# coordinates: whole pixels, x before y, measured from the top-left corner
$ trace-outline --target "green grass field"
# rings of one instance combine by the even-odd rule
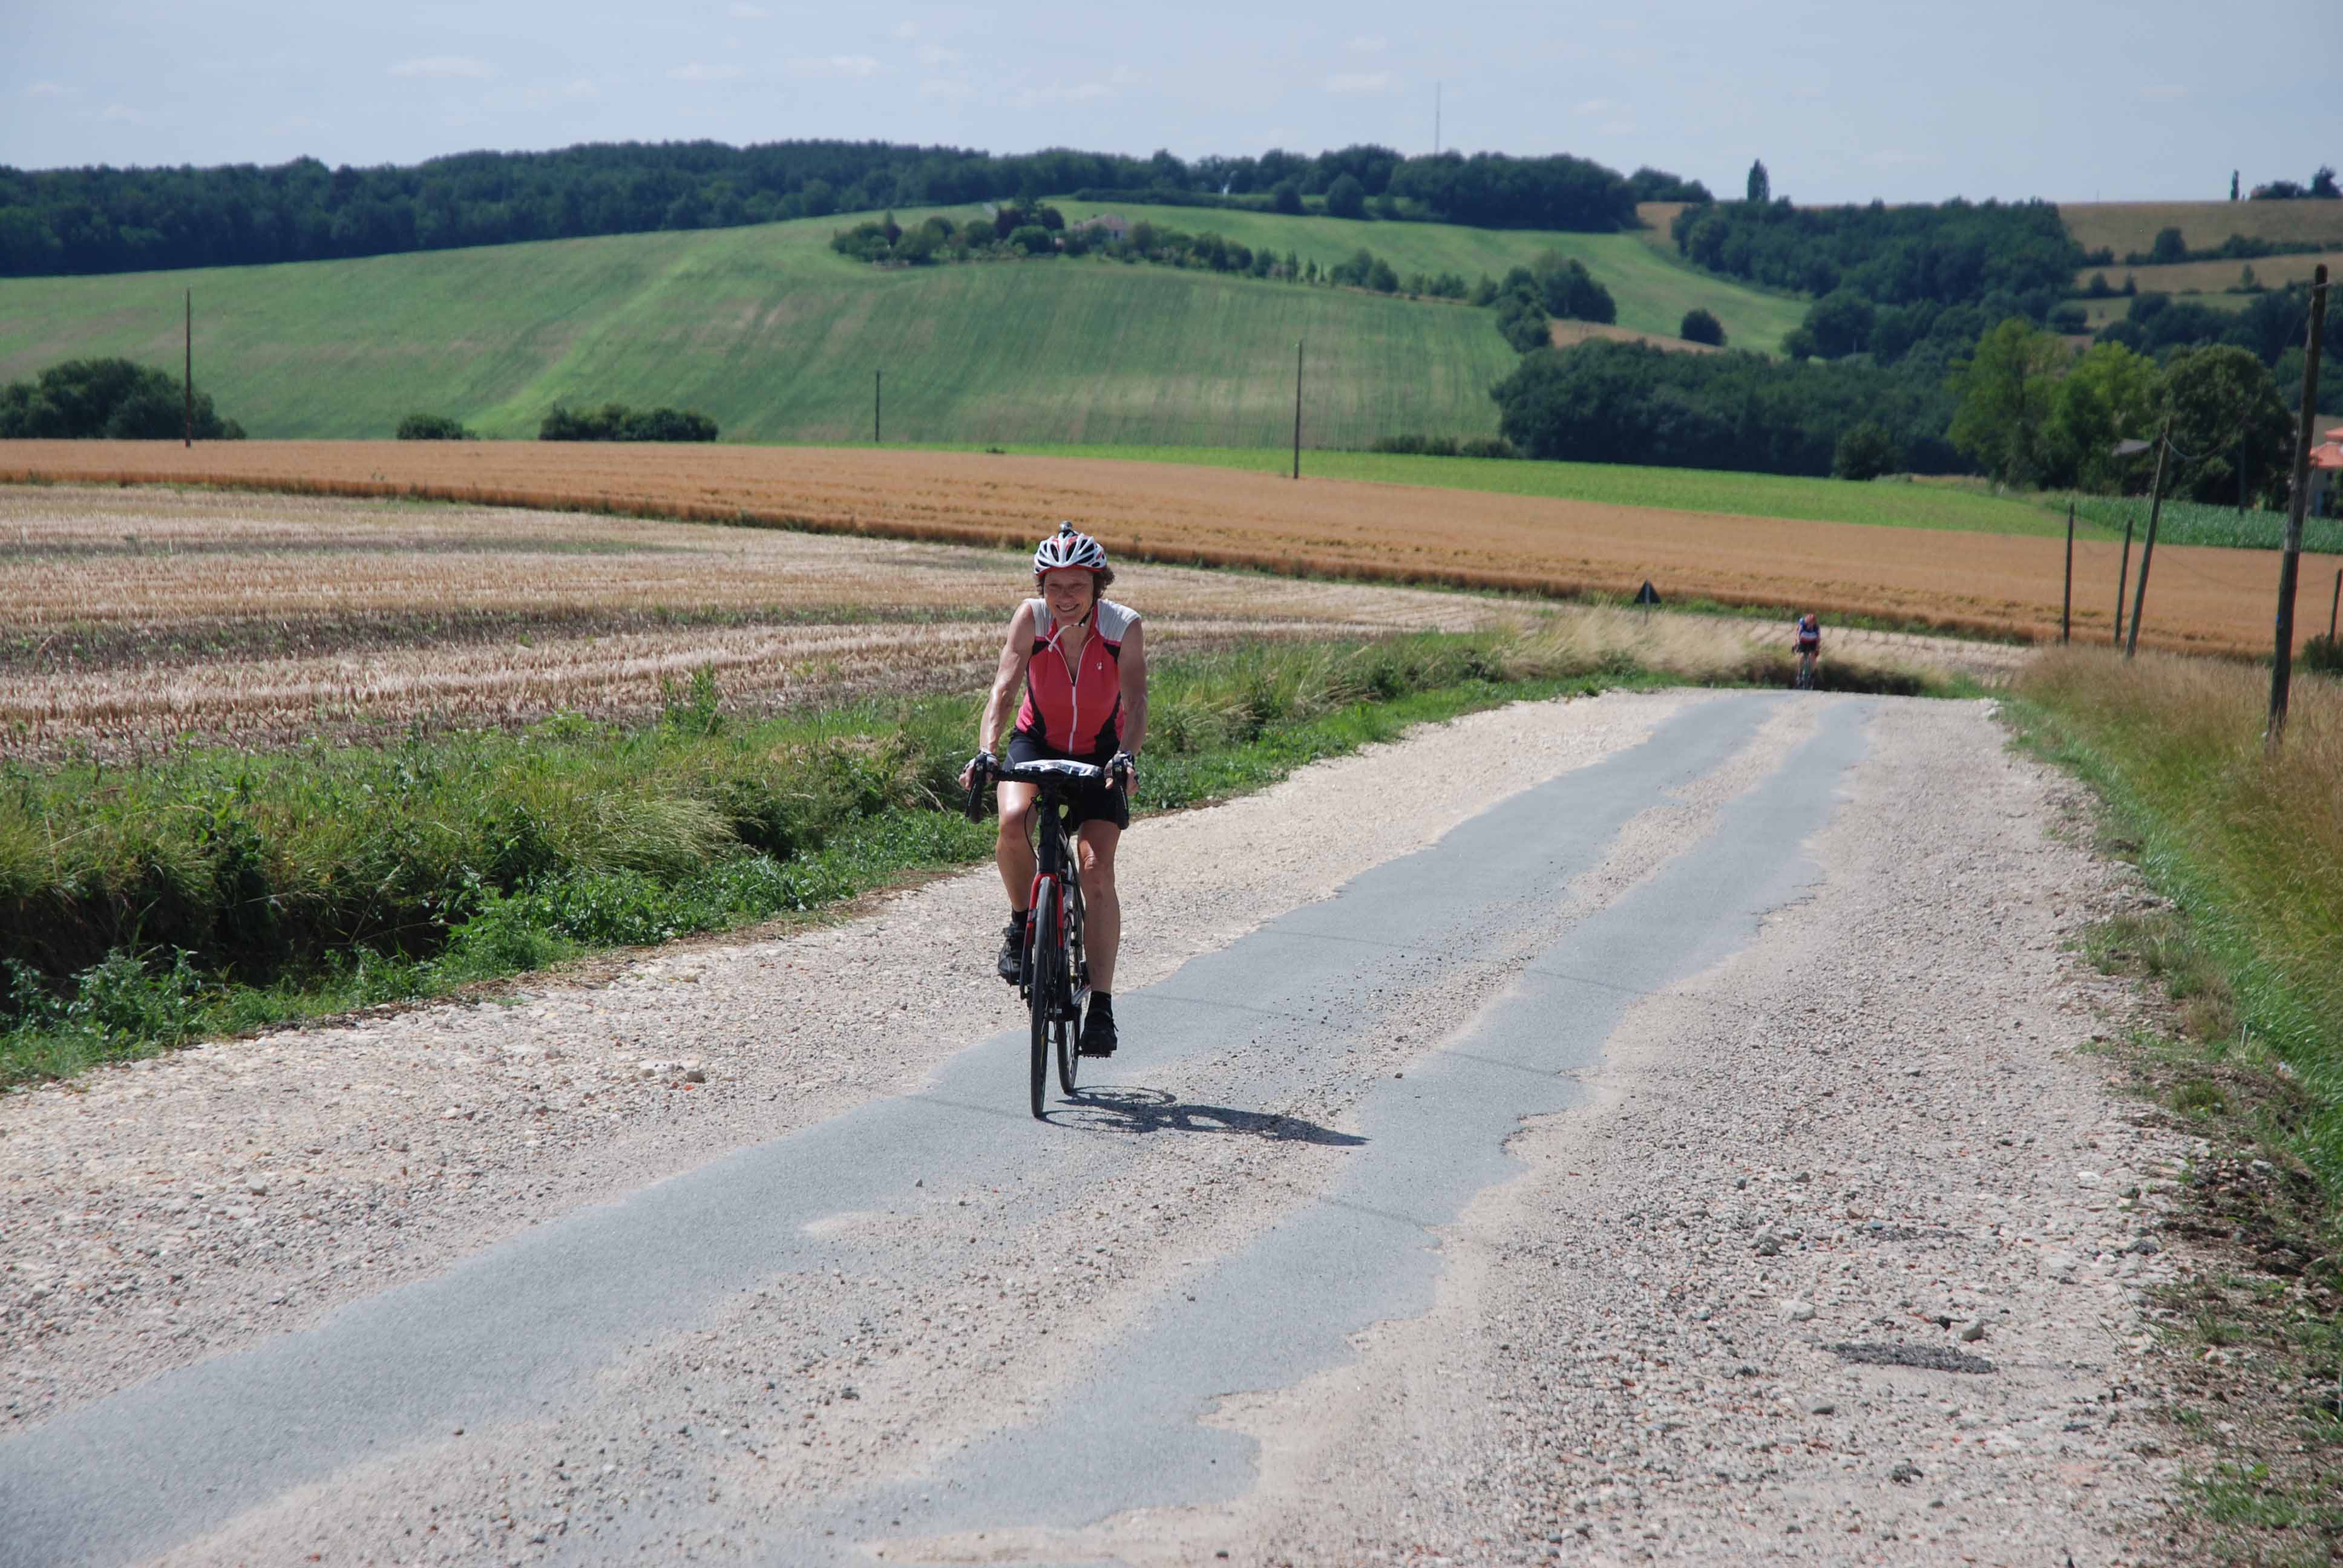
[[[1362,246],[1386,259],[1399,274],[1455,272],[1471,283],[1483,274],[1495,277],[1550,249],[1581,260],[1612,293],[1619,309],[1619,326],[1673,338],[1687,309],[1704,305],[1724,323],[1730,346],[1776,353],[1784,335],[1803,320],[1808,302],[1768,294],[1704,275],[1664,256],[1634,234],[1604,235],[1475,229],[1450,226],[1306,216],[1292,217],[1232,210],[1188,209],[1071,202],[1061,204],[1071,220],[1109,211],[1190,232],[1213,231],[1253,248],[1266,247],[1326,265],[1347,258]]]
[[[1310,451],[1302,458],[1304,473],[1317,477],[1795,520],[1842,522],[2046,537],[2064,532],[2064,514],[2045,509],[2048,503],[1995,496],[1953,485],[1894,480],[1873,482],[1649,467],[1443,457],[1353,451]],[[1282,473],[1291,457],[1276,449],[1161,446],[1070,446],[1017,443],[1003,448],[1017,453],[1182,464]]]
[[[1313,445],[1363,447],[1390,433],[1492,434],[1497,413],[1485,390],[1516,362],[1483,310],[1084,258],[882,271],[837,256],[826,243],[841,220],[822,219],[749,228],[602,237],[290,266],[123,276],[0,280],[0,379],[16,378],[65,358],[118,354],[176,370],[182,289],[195,290],[196,382],[256,437],[387,437],[407,412],[452,414],[487,436],[529,436],[555,400],[688,406],[715,417],[729,440],[833,442],[869,438],[874,369],[885,371],[885,433],[890,441],[967,442],[1021,440],[1274,447],[1291,437],[1294,341],[1308,340],[1304,437]],[[1672,270],[1627,236],[1556,236],[1230,213],[1188,214],[1260,243],[1345,256],[1364,229],[1401,269],[1499,271],[1552,244],[1589,256],[1636,326],[1676,316],[1644,303],[1668,289],[1710,306],[1744,341],[1763,340],[1790,303],[1751,294],[1747,309],[1729,286]]]

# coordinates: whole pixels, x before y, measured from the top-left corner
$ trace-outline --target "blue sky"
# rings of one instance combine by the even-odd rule
[[[1434,84],[1442,84],[1445,146],[1525,154],[1569,151],[1624,169],[1652,163],[1736,193],[1753,156],[1766,159],[1776,193],[1805,201],[2038,196],[2076,201],[2225,196],[2228,174],[2306,180],[2319,163],[2343,164],[2343,3],[2270,0],[2226,28],[2204,0],[1654,0],[1643,5],[803,5],[775,0],[686,0],[657,7],[570,0],[359,5],[337,0],[8,0],[0,34],[0,164],[276,163],[307,154],[337,164],[405,163],[472,148],[547,148],[587,140],[880,138],[1021,151],[1051,145],[1190,156],[1376,141],[1413,153],[1433,146]]]

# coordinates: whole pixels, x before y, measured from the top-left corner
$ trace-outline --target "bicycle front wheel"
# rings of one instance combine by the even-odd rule
[[[1063,1094],[1071,1098],[1077,1090],[1081,998],[1087,991],[1080,933],[1083,914],[1078,884],[1069,883],[1069,899],[1072,914],[1061,937],[1060,973],[1064,977],[1062,1014],[1056,1029],[1055,1040],[1060,1084]]]
[[[1051,1031],[1063,983],[1061,971],[1063,960],[1059,898],[1055,884],[1046,877],[1037,884],[1036,896],[1029,920],[1030,963],[1029,981],[1030,1023],[1030,1089],[1031,1115],[1040,1120],[1044,1114]]]

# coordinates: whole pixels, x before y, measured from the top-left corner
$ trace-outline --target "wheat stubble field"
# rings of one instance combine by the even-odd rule
[[[317,733],[349,739],[406,728],[515,724],[562,711],[626,719],[655,709],[707,670],[728,703],[761,710],[828,705],[878,692],[917,693],[980,685],[1022,581],[1020,558],[983,548],[517,509],[199,491],[46,487],[0,490],[0,753],[37,758],[86,745],[116,756],[194,739],[267,749]],[[1171,652],[1262,638],[1352,637],[1483,626],[1497,607],[1463,595],[1342,583],[1292,583],[1188,568],[1150,568],[1141,573],[1151,627]]]
[[[863,448],[602,446],[528,443],[231,443],[185,450],[168,443],[0,442],[0,480],[196,483],[321,495],[420,498],[550,509],[578,508],[997,548],[1030,542],[1045,520],[1068,518],[1128,558],[1253,568],[1280,573],[1554,594],[1626,594],[1649,578],[1665,598],[1772,608],[1799,606],[1953,631],[2040,641],[2056,634],[2062,590],[2062,550],[2055,539],[1746,518],[1501,495],[1090,459]],[[2176,548],[2159,550],[2143,643],[2173,650],[2251,655],[2266,649],[2278,562],[2267,553]],[[2077,544],[2075,596],[2077,636],[2106,636],[2113,620],[2119,546],[2091,540]],[[2343,558],[2307,558],[2304,582],[2328,581]]]

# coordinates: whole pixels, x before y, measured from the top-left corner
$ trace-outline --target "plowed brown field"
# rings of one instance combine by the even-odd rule
[[[0,478],[194,483],[328,495],[422,498],[537,508],[575,508],[978,545],[1020,545],[1065,517],[1126,556],[1377,581],[1481,587],[1556,594],[1628,593],[1647,578],[1665,596],[1882,617],[1943,628],[2042,638],[2056,635],[2061,594],[2061,545],[2055,539],[1743,518],[1351,481],[1303,479],[1123,461],[865,449],[488,443],[233,443],[187,450],[164,443],[0,442]],[[2192,652],[2258,653],[2267,648],[2278,562],[2268,553],[2172,547],[2158,550],[2144,642]],[[2077,634],[2106,636],[2111,621],[2119,547],[2089,541],[2077,548]],[[2311,557],[2304,581],[2325,582],[2343,560]]]

